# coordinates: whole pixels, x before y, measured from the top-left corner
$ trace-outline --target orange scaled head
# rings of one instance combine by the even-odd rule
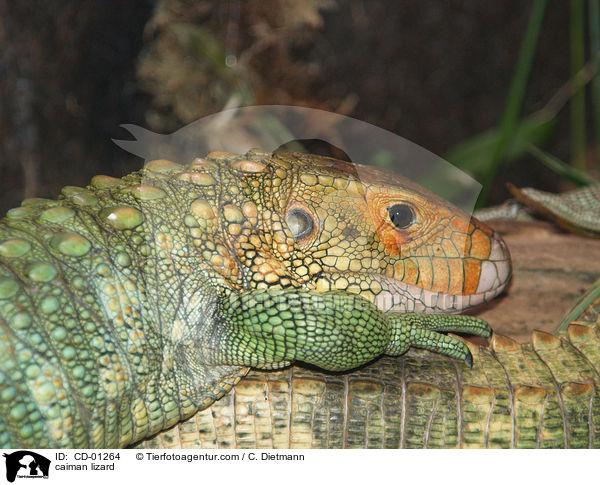
[[[324,157],[302,154],[281,156],[295,171],[294,180],[287,192],[279,194],[286,220],[302,257],[318,263],[321,268],[307,284],[323,290],[339,289],[358,293],[374,301],[383,311],[461,311],[489,300],[502,291],[511,276],[510,254],[503,240],[488,227],[434,194],[401,176],[381,170]]]

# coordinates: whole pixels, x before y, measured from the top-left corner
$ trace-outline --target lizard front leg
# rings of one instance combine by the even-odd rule
[[[437,332],[462,332],[485,337],[492,335],[489,326],[482,320],[474,317],[454,315],[431,315],[408,313],[385,314],[365,298],[349,293],[336,291],[323,293],[292,289],[250,291],[220,300],[222,318],[207,337],[211,350],[218,364],[253,366],[259,368],[277,368],[295,361],[301,361],[331,371],[341,371],[358,367],[384,354],[400,355],[413,346],[464,360],[469,366],[473,358],[463,341]]]

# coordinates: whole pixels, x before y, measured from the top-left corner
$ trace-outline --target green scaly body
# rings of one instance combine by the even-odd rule
[[[443,333],[459,331],[489,337],[489,326],[477,318],[420,312],[461,310],[495,297],[510,278],[510,261],[505,246],[489,229],[423,189],[391,175],[316,156],[251,152],[243,156],[215,152],[187,167],[164,161],[150,162],[144,170],[119,179],[95,176],[88,188],[66,187],[58,201],[29,199],[0,222],[0,447],[116,447],[136,443],[205,409],[230,390],[251,367],[276,370],[298,360],[333,372],[357,368],[384,354],[399,355],[417,347],[472,363],[468,345]]]

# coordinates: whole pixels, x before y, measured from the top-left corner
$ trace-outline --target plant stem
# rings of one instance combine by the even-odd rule
[[[522,42],[518,60],[511,82],[500,126],[500,133],[498,141],[491,155],[489,166],[483,181],[483,188],[477,205],[483,204],[488,194],[495,175],[499,167],[504,160],[509,145],[517,125],[522,104],[533,61],[537,43],[547,4],[547,0],[534,0],[532,6],[525,34]]]
[[[585,91],[573,92],[571,103],[571,153],[572,163],[574,167],[581,171],[586,171],[586,144],[585,121]],[[572,78],[584,67],[585,57],[584,32],[584,0],[570,0],[570,56],[571,76]]]
[[[582,172],[571,166],[559,159],[547,153],[534,145],[530,144],[527,148],[528,153],[529,153],[558,175],[567,180],[579,186],[584,186],[596,184],[598,182],[585,172]]]
[[[590,49],[592,68],[594,75],[591,86],[593,115],[594,119],[594,139],[595,151],[597,163],[600,163],[600,73],[599,75],[600,67],[600,0],[589,0],[589,19],[590,41]],[[600,166],[597,167],[600,171]]]

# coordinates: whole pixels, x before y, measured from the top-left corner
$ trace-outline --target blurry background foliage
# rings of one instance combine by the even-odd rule
[[[131,122],[167,134],[199,118],[226,108],[254,104],[290,104],[330,110],[367,121],[400,135],[448,159],[485,185],[479,203],[499,203],[507,197],[505,181],[554,191],[591,182],[598,177],[600,134],[600,79],[598,72],[600,45],[600,0],[553,0],[475,2],[468,0],[446,0],[442,2],[354,0],[167,0],[122,2],[118,0],[39,0],[32,2],[0,0],[0,213],[15,205],[26,196],[56,196],[62,185],[85,185],[97,172],[120,176],[141,167],[141,161],[114,146],[111,138],[128,138],[118,125]],[[393,162],[389,154],[382,153],[371,162],[386,166]]]

